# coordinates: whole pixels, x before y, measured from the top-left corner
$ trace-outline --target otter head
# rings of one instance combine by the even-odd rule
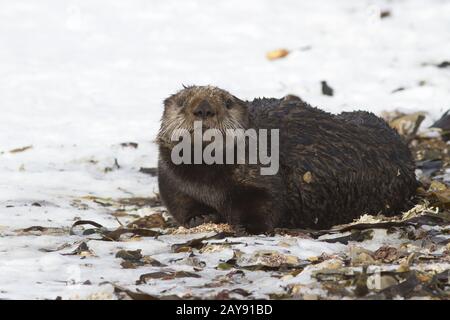
[[[201,121],[203,129],[218,129],[224,136],[227,129],[246,129],[248,125],[248,110],[245,102],[237,98],[226,91],[216,87],[210,86],[189,86],[165,99],[164,104],[164,111],[161,123],[161,127],[157,139],[159,143],[171,144],[171,137],[174,131],[178,129],[185,129],[192,133],[194,130],[194,122]]]

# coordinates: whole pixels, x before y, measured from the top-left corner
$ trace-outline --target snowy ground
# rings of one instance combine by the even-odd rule
[[[181,84],[213,84],[224,88],[243,99],[264,96],[280,97],[289,93],[297,94],[312,104],[333,112],[363,108],[379,113],[383,110],[428,111],[427,124],[438,118],[450,105],[450,68],[437,68],[436,64],[450,59],[450,2],[442,0],[344,1],[216,1],[88,1],[0,1],[0,284],[0,298],[115,298],[111,283],[132,288],[141,274],[163,269],[197,272],[207,277],[151,281],[142,289],[150,294],[209,295],[204,289],[194,288],[230,272],[207,267],[232,258],[233,251],[227,248],[201,256],[207,266],[192,267],[188,252],[173,253],[170,244],[186,241],[186,236],[167,235],[155,239],[146,237],[124,242],[91,241],[79,233],[69,236],[68,229],[77,220],[92,220],[112,229],[120,226],[115,217],[117,206],[105,206],[92,201],[93,197],[117,199],[148,196],[157,191],[156,178],[139,172],[140,167],[156,167],[157,152],[153,144],[162,110],[162,99],[181,88]],[[238,251],[277,250],[303,261],[313,260],[325,253],[330,255],[348,252],[350,246],[284,236],[229,240],[235,242],[252,242],[248,245],[236,244]],[[248,271],[248,282],[237,280],[237,286],[252,292],[252,297],[268,297],[268,293],[281,292],[290,284],[307,285],[311,280],[308,267],[292,277],[274,278],[260,271]],[[134,269],[123,269],[115,255],[120,249],[142,249],[142,254],[152,256],[167,267],[144,266]],[[399,244],[399,238],[379,234],[362,246],[374,251],[384,244]],[[266,60],[266,52],[283,47],[292,51],[287,57],[274,61]],[[85,240],[93,255],[61,255],[72,251]],[[319,84],[323,79],[336,90],[333,97],[323,96]],[[132,207],[133,217],[142,216],[160,209]],[[41,232],[17,231],[32,226],[55,227]],[[388,9],[392,16],[380,19],[380,12]],[[138,148],[120,145],[126,142],[138,142]],[[19,153],[9,151],[28,146],[32,147]],[[71,246],[49,253],[64,244]],[[123,216],[125,224],[131,216]]]

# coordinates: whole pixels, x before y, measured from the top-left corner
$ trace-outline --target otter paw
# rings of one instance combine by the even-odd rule
[[[219,216],[216,214],[204,214],[206,215],[201,215],[195,216],[189,219],[185,225],[186,227],[191,228],[198,226],[205,223],[215,223],[219,222]]]
[[[274,230],[272,229],[274,228],[268,226],[254,223],[254,224],[247,225],[243,225],[239,224],[240,225],[234,225],[233,228],[236,237],[241,237],[260,234],[266,234]]]
[[[234,225],[233,228],[234,232],[234,236],[237,237],[245,237],[250,235],[247,231],[247,229],[242,225]]]

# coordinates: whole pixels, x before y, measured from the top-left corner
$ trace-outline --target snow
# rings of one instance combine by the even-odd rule
[[[449,107],[450,71],[433,66],[450,58],[450,2],[443,0],[375,1],[299,1],[239,0],[143,1],[93,0],[86,2],[51,0],[0,1],[0,251],[0,298],[113,298],[111,286],[102,282],[117,282],[123,285],[133,284],[143,270],[123,270],[114,255],[118,248],[140,249],[165,263],[182,254],[170,254],[170,236],[136,242],[113,242],[89,241],[89,246],[98,257],[63,256],[58,252],[43,252],[38,250],[83,241],[84,236],[54,235],[19,235],[15,230],[36,225],[69,228],[76,218],[93,220],[113,229],[119,224],[106,208],[89,203],[87,210],[74,209],[72,202],[88,195],[111,198],[135,196],[144,197],[157,192],[156,178],[138,172],[139,167],[156,167],[157,152],[153,140],[159,127],[163,99],[186,84],[212,84],[226,89],[245,100],[260,96],[279,97],[291,93],[330,112],[363,109],[379,113],[384,110],[425,111],[430,114],[425,125],[436,119]],[[301,239],[288,251],[301,259],[348,250],[346,246]],[[174,280],[149,286],[149,293],[159,293],[166,288],[176,293],[205,280],[189,278],[180,282]],[[247,285],[262,297],[270,288],[281,284],[256,270],[248,275],[260,283]],[[293,51],[286,58],[269,62],[264,54],[279,47]],[[319,88],[323,79],[336,91],[333,97],[323,96]],[[265,237],[260,248],[275,250],[280,239]],[[209,269],[201,273],[210,279],[223,272]],[[207,259],[213,264],[224,257],[215,252]],[[120,142],[138,142],[139,148],[121,147]],[[379,19],[380,10],[391,10],[392,17]],[[32,145],[30,150],[11,154],[9,150]],[[113,167],[116,158],[121,169],[105,172],[105,167]],[[377,238],[370,248],[380,246],[381,239]],[[94,285],[81,285],[89,279]],[[402,86],[406,90],[391,93]],[[171,268],[187,268],[170,264]],[[43,206],[32,206],[37,201]]]

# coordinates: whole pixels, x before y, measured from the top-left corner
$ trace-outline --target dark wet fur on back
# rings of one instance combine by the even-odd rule
[[[256,99],[250,102],[244,102],[248,111],[247,128],[264,129],[280,129],[280,170],[275,176],[261,176],[258,165],[174,165],[170,160],[170,147],[160,143],[160,174],[159,181],[161,196],[169,211],[182,225],[193,226],[203,222],[225,222],[242,227],[252,233],[269,231],[276,227],[324,229],[337,224],[347,223],[365,213],[393,215],[407,209],[417,186],[414,170],[414,164],[409,150],[398,134],[381,119],[373,114],[363,111],[349,112],[333,115],[311,106],[293,95],[283,99]],[[304,179],[306,173],[309,179]]]

